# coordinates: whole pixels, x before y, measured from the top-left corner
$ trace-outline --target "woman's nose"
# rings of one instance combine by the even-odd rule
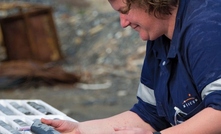
[[[120,14],[120,21],[121,27],[126,28],[128,25],[129,27],[130,22],[126,19],[126,15],[122,14]]]

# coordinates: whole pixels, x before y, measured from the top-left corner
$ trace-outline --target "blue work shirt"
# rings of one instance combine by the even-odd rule
[[[175,27],[172,40],[169,39],[164,35],[153,41],[148,41],[146,48],[146,55],[143,66],[140,83],[137,94],[138,102],[131,110],[139,115],[143,120],[151,125],[155,129],[159,131],[187,120],[206,107],[211,107],[218,110],[221,110],[221,0],[180,0],[177,14]]]

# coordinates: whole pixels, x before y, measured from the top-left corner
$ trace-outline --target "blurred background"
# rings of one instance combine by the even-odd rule
[[[12,0],[0,0],[0,17],[1,21],[0,46],[0,99],[39,99],[56,108],[70,117],[79,121],[108,117],[129,109],[137,102],[136,95],[143,59],[145,55],[145,42],[139,39],[139,35],[130,28],[124,29],[120,27],[118,13],[112,9],[107,0]],[[33,17],[35,14],[26,15],[34,9],[42,10],[41,6],[50,7],[52,12],[41,12],[47,17]],[[16,16],[16,14],[22,14],[18,22],[18,18],[4,20],[11,16]],[[32,31],[38,29],[46,29],[47,33]],[[14,11],[16,4],[21,6],[18,11]],[[26,29],[26,31],[21,29],[21,23]],[[50,17],[50,13],[52,13],[52,20]],[[21,13],[21,8],[25,8]],[[7,3],[11,4],[8,7]]]

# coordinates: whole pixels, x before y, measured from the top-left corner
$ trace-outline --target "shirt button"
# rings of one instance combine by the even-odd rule
[[[162,65],[164,66],[166,63],[166,61],[163,61]]]

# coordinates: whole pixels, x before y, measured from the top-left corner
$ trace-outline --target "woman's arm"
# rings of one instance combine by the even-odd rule
[[[131,127],[137,127],[145,129],[151,131],[155,131],[150,125],[145,122],[135,113],[130,111],[127,111],[122,113],[108,118],[93,120],[77,123],[71,122],[70,124],[70,121],[48,120],[42,119],[42,122],[49,125],[53,126],[54,128],[62,133],[63,132],[73,134],[108,134],[113,133],[115,128],[120,127],[126,127],[124,126]]]
[[[206,108],[188,120],[184,122],[183,123],[173,127],[166,129],[160,132],[163,134],[220,134],[221,132],[221,111],[213,109],[214,108]]]
[[[216,110],[212,108],[206,108],[188,120],[184,122],[183,123],[166,129],[161,131],[161,134],[220,134],[221,132],[221,111]],[[147,131],[142,128],[126,127],[124,128],[117,128],[114,134],[128,134],[126,133],[133,134],[151,134],[151,132],[147,130]]]

